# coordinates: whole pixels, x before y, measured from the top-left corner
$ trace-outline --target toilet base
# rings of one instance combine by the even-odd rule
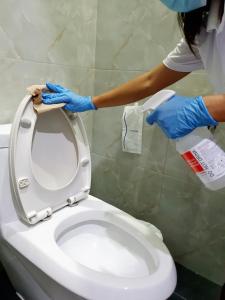
[[[50,278],[30,262],[9,245],[2,241],[0,251],[1,261],[12,284],[19,295],[25,300],[63,300],[61,299],[70,300],[84,300],[86,299],[72,293],[56,282]]]

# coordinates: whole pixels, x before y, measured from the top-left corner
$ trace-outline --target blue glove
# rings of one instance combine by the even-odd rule
[[[97,109],[93,103],[92,100],[91,96],[81,96],[59,85],[54,84],[50,83],[46,83],[46,87],[51,91],[55,93],[48,94],[50,93],[43,93],[42,96],[42,100],[44,104],[54,104],[65,103],[65,104],[64,108],[72,112],[83,112],[89,110],[95,110]]]
[[[209,113],[205,105],[203,98],[200,96],[193,98],[184,97],[175,95],[174,97],[162,104],[153,112],[149,114],[146,120],[150,125],[157,123],[160,128],[161,128],[168,138],[174,139],[182,137],[186,135],[198,127],[207,126],[211,125],[214,126],[218,124],[212,117]]]

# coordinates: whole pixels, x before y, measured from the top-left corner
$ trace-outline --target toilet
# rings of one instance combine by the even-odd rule
[[[57,109],[38,115],[34,112],[31,96],[27,96],[21,101],[12,124],[0,125],[0,251],[1,261],[19,297],[25,300],[76,300],[80,299],[99,300],[167,300],[175,289],[177,279],[174,262],[163,240],[161,232],[151,224],[138,220],[117,208],[89,194],[91,182],[91,163],[89,146],[85,130],[79,115],[66,112],[62,109]]]

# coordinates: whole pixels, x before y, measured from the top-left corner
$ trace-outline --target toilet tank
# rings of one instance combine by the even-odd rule
[[[11,193],[9,176],[8,157],[9,140],[10,136],[11,124],[0,124],[0,230],[1,228],[1,224],[4,222],[9,222],[14,220],[18,218],[17,217],[12,198]]]
[[[0,149],[8,148],[9,144],[9,140],[11,127],[11,124],[0,124]]]

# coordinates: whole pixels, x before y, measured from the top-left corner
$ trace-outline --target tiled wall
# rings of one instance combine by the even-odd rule
[[[48,80],[58,82],[83,94],[91,95],[103,92],[140,74],[158,64],[175,45],[179,38],[175,16],[163,7],[158,0],[68,0],[48,1],[42,0],[28,1],[2,0],[0,7],[0,70],[1,74],[0,89],[0,123],[11,122],[17,106],[24,95],[25,88],[32,83],[44,83]],[[138,217],[156,224],[162,231],[166,242],[176,260],[189,268],[218,283],[222,283],[225,275],[224,261],[225,257],[225,237],[224,233],[225,223],[225,191],[211,192],[206,190],[186,167],[175,151],[174,143],[168,141],[157,127],[144,125],[143,146],[143,155],[126,154],[121,151],[121,119],[123,107],[109,109],[103,109],[93,113],[94,118],[93,135],[93,170],[92,193]],[[179,93],[188,95],[207,94],[211,89],[204,74],[196,73],[174,86]],[[82,115],[88,130],[90,141],[92,133],[92,113],[83,113]],[[222,127],[218,135],[221,142],[225,141]]]
[[[168,141],[158,128],[144,124],[143,145],[143,154],[139,155],[123,153],[121,149],[121,120],[123,107],[108,109],[101,109],[94,114],[93,142],[93,168],[92,193],[105,200],[138,217],[153,223],[161,229],[166,243],[177,261],[189,268],[218,283],[223,283],[225,276],[225,270],[224,266],[225,256],[225,191],[211,192],[205,189],[198,180],[186,166],[175,150],[174,143]],[[130,79],[157,65],[176,44],[179,39],[180,34],[177,28],[176,16],[161,5],[159,0],[98,0],[95,94],[99,94]],[[211,88],[204,73],[198,72],[177,83],[173,88],[179,93],[185,95],[194,95],[211,93]],[[219,139],[223,140],[223,129],[219,128]]]
[[[0,86],[0,123],[6,123],[11,122],[18,104],[25,95],[25,89],[28,85],[35,84],[43,84],[47,81],[53,81],[74,89],[83,94],[92,95],[94,86],[95,45],[96,37],[97,0],[69,0],[65,1],[61,0],[53,1],[37,0],[33,1],[25,0],[2,0],[0,6],[0,71],[1,75]],[[92,114],[88,113],[82,115],[88,130],[89,136],[91,139],[92,121]]]

